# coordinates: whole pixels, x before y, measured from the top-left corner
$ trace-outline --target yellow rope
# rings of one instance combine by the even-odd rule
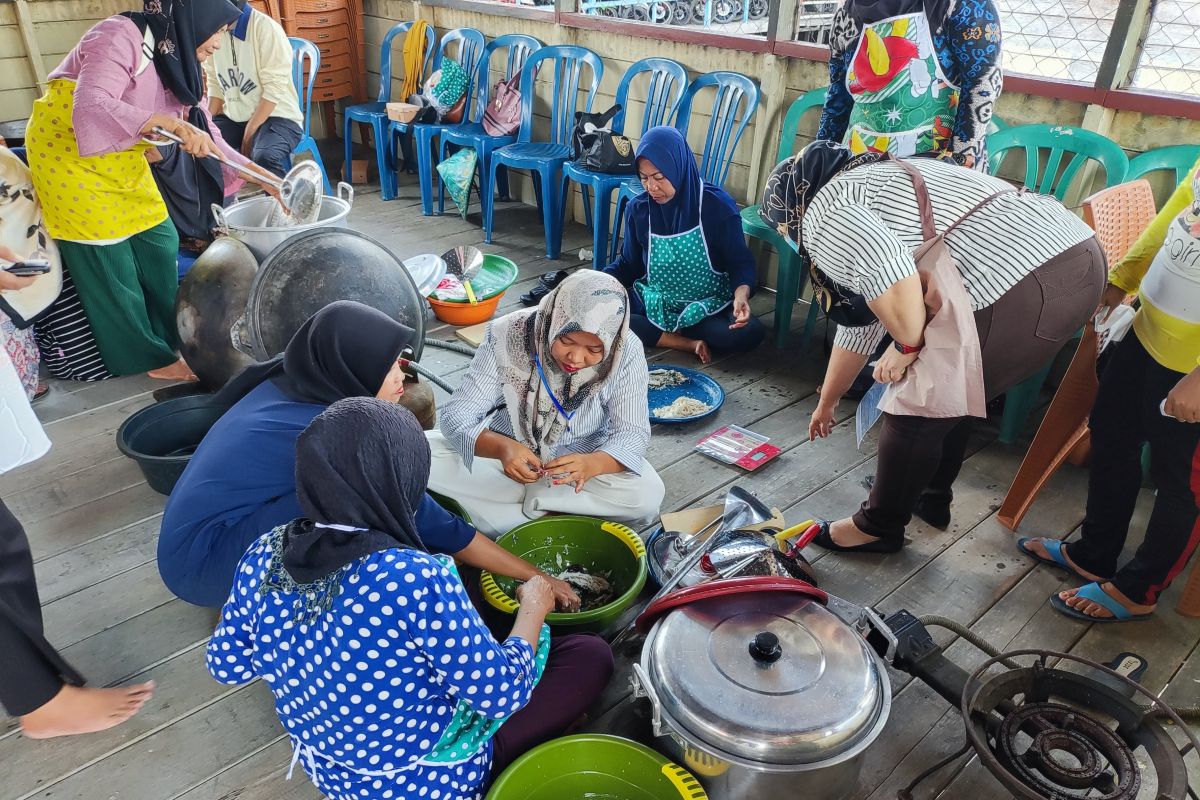
[[[416,20],[406,34],[403,47],[403,58],[404,74],[400,99],[406,100],[420,89],[420,83],[423,71],[428,22],[421,20]]]

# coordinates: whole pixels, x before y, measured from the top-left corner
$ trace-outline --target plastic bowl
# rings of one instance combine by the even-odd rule
[[[492,318],[504,293],[503,291],[474,305],[467,302],[454,302],[437,300],[432,297],[427,298],[437,318],[443,322],[457,326],[468,326],[485,322]]]
[[[519,269],[516,263],[509,259],[495,254],[484,254],[482,266],[479,273],[472,281],[472,288],[477,300],[481,305],[484,300],[504,293],[518,278]],[[456,300],[441,300],[440,302],[460,305],[469,304],[469,300],[464,298]]]
[[[188,396],[166,400],[143,409],[128,417],[119,427],[116,436],[117,446],[121,453],[137,462],[150,487],[161,494],[169,495],[186,467],[193,453],[209,430],[226,409],[213,403],[212,394]]]
[[[518,526],[496,540],[498,545],[553,575],[574,564],[582,565],[592,572],[609,572],[617,595],[610,603],[591,610],[575,613],[552,612],[545,620],[552,628],[565,631],[604,631],[635,601],[645,584],[648,572],[646,552],[640,537],[627,526],[583,516],[548,516]],[[482,589],[488,604],[503,612],[514,614],[520,604],[515,599],[516,580],[483,571],[481,578]]]
[[[706,800],[707,795],[695,777],[687,771],[644,745],[613,735],[585,734],[558,738],[532,749],[509,766],[492,785],[485,800],[582,800],[586,798],[612,798],[616,800]]]

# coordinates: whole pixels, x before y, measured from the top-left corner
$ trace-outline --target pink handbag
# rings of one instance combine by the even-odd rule
[[[493,89],[484,113],[482,123],[486,133],[493,136],[511,136],[519,131],[521,120],[521,93],[520,88],[521,70],[510,78],[499,80]]]

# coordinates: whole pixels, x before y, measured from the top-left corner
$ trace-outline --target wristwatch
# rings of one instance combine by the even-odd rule
[[[898,341],[894,341],[893,343],[896,350],[903,355],[908,355],[918,353],[922,348],[922,346],[910,346],[902,344]]]

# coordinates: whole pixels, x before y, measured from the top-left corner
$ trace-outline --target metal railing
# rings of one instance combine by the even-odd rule
[[[1139,60],[1130,82],[1131,87],[1194,96],[1200,94],[1200,3],[1195,0],[1159,0],[1154,5],[1152,15],[1144,38]]]

